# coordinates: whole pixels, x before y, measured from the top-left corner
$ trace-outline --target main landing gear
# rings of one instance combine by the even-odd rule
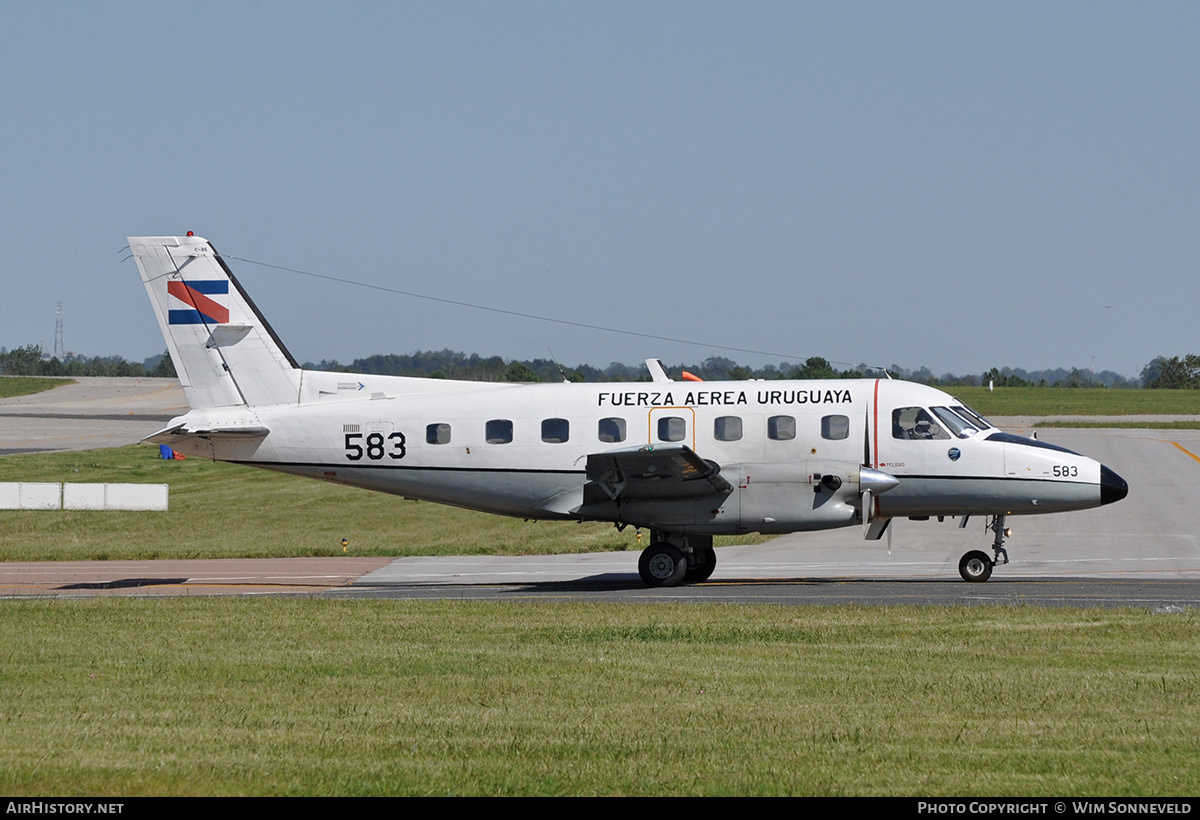
[[[678,536],[651,530],[651,544],[642,553],[639,559],[639,575],[648,587],[670,587],[701,582],[711,577],[716,565],[716,555],[712,543],[712,536],[700,536],[694,535]]]
[[[1011,535],[1011,531],[1005,527],[1006,516],[1002,514],[994,516],[987,528],[995,533],[992,548],[995,557],[990,557],[984,552],[980,550],[974,550],[966,553],[959,562],[959,569],[961,577],[967,582],[986,582],[990,577],[995,564],[1008,564],[1008,555],[1003,546],[1005,539]]]

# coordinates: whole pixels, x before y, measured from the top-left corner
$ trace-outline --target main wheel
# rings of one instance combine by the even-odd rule
[[[988,580],[993,570],[994,562],[987,554],[981,551],[975,550],[965,554],[960,561],[959,566],[960,574],[965,581],[972,582],[984,582]]]
[[[687,568],[683,581],[684,584],[700,583],[708,579],[715,572],[716,560],[715,550],[710,546],[692,548],[696,561],[695,565]]]
[[[643,581],[650,587],[674,587],[682,582],[687,571],[687,562],[681,551],[669,543],[663,542],[650,545],[642,553],[639,560],[639,573]]]

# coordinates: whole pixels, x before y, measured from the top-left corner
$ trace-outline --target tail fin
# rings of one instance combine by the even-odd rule
[[[190,235],[181,237],[129,237],[129,244],[191,408],[296,403],[299,397],[301,371],[209,241]]]

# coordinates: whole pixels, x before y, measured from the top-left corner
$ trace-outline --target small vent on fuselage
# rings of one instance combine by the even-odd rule
[[[343,433],[360,433],[360,424],[343,424]]]

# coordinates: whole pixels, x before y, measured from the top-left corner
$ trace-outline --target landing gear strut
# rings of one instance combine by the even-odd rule
[[[1005,527],[1006,516],[1002,514],[994,517],[989,527],[995,534],[993,545],[994,563],[999,564],[1007,564],[1009,561],[1007,552],[1003,546],[1005,539],[1011,535],[1011,531]]]
[[[700,583],[708,579],[715,570],[716,562],[716,554],[714,548],[710,545],[693,547],[693,560],[689,561],[688,569],[684,577],[684,584]]]
[[[996,564],[1008,564],[1008,554],[1003,545],[1006,538],[1012,534],[1005,526],[1006,515],[1001,514],[993,517],[987,528],[994,533],[994,541],[992,546],[994,557],[989,557],[984,551],[974,550],[965,554],[960,561],[959,566],[960,575],[967,582],[984,582],[989,579]]]

